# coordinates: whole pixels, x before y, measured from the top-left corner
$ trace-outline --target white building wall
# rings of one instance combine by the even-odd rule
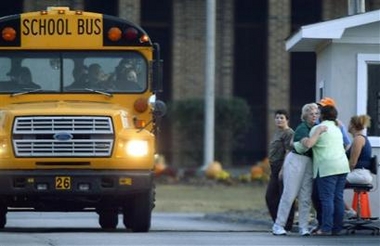
[[[319,87],[323,84],[323,90],[324,96],[332,97],[336,101],[340,120],[347,126],[352,115],[367,113],[365,109],[358,113],[358,104],[367,105],[367,95],[357,95],[358,89],[367,85],[366,81],[361,81],[365,78],[358,78],[358,54],[379,54],[379,63],[380,61],[380,45],[340,43],[333,43],[318,51],[317,56],[317,67],[316,84],[317,100],[320,96],[320,91]],[[380,217],[380,174],[374,177],[373,185],[374,189],[370,193],[371,211],[373,217]],[[378,143],[380,136],[372,137],[373,154],[376,154],[380,159],[380,147]],[[353,194],[352,190],[345,190],[345,199],[348,204],[352,203]]]
[[[343,123],[348,124],[351,116],[358,114],[367,113],[365,112],[357,112],[357,107],[358,101],[365,104],[368,102],[363,102],[360,100],[365,100],[366,96],[362,95],[357,98],[357,76],[358,70],[357,57],[359,53],[379,53],[379,60],[380,58],[380,46],[372,45],[346,44],[332,44],[327,47],[321,52],[317,54],[316,96],[318,100],[320,96],[319,86],[322,82],[324,86],[324,95],[332,98],[336,101],[339,112],[339,119],[343,121]]]

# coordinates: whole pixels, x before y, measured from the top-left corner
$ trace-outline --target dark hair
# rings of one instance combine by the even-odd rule
[[[321,115],[321,121],[325,120],[336,121],[337,119],[338,113],[337,109],[334,106],[328,105],[321,107],[320,113]]]
[[[285,116],[287,120],[289,119],[289,115],[287,111],[288,110],[283,109],[279,109],[277,110],[276,110],[274,115],[280,114]]]

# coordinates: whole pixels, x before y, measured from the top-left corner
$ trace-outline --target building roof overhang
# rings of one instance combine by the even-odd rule
[[[309,52],[316,51],[318,47],[326,43],[330,43],[337,39],[341,39],[346,29],[357,27],[376,22],[380,22],[380,10],[375,10],[377,11],[373,11],[332,20],[327,21],[309,25],[302,26],[300,30],[286,40],[286,50],[290,52]]]

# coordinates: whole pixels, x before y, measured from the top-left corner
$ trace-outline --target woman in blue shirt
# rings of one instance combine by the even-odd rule
[[[368,184],[372,183],[372,176],[370,172],[370,162],[372,154],[372,148],[370,143],[367,137],[364,133],[364,129],[370,126],[370,117],[367,115],[352,116],[349,125],[349,131],[353,137],[353,142],[350,148],[347,152],[349,159],[350,168],[351,172],[347,176],[347,180],[349,183],[364,184]]]

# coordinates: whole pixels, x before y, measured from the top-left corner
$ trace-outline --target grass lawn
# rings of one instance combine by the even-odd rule
[[[156,206],[154,210],[156,212],[205,212],[203,213],[221,212],[233,210],[266,210],[264,194],[265,194],[266,184],[255,184],[255,183],[227,185],[223,184],[201,185],[179,184],[157,184],[156,189]]]

